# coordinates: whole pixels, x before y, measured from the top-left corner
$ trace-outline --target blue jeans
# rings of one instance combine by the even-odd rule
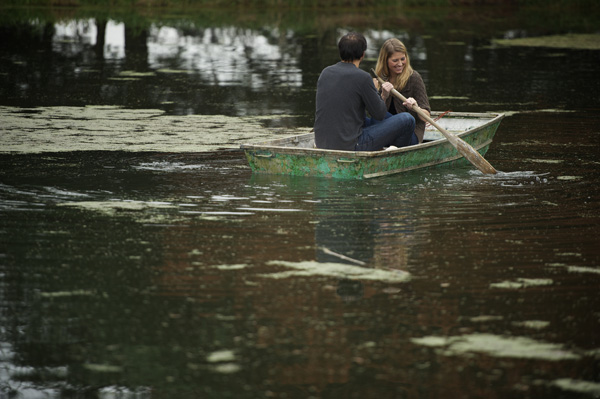
[[[365,118],[365,122],[363,126],[363,133],[359,136],[357,144],[355,146],[355,151],[377,151],[389,146],[403,147],[411,145],[418,144],[418,139],[414,133],[415,127],[415,118],[407,112],[405,112],[393,115],[388,112],[384,120],[380,121],[370,118]]]

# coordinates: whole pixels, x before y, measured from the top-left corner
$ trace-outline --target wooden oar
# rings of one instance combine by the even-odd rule
[[[437,123],[424,111],[419,107],[413,104],[412,109],[425,119],[425,120],[438,129],[451,144],[468,160],[484,174],[496,174],[497,172],[495,168],[478,152],[471,146],[463,140],[443,128]],[[395,89],[392,89],[391,93],[404,102],[408,101],[405,97]],[[372,74],[377,78],[381,85],[386,82],[378,76],[372,68],[371,70]]]

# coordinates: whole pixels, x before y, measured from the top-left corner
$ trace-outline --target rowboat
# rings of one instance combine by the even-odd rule
[[[366,179],[395,174],[417,169],[452,163],[468,162],[446,138],[435,127],[427,125],[423,143],[407,147],[377,151],[346,151],[319,149],[314,145],[314,132],[255,143],[241,144],[253,173],[264,173],[349,179]],[[468,113],[452,112],[446,113],[432,112],[431,117],[442,127],[466,142],[483,156],[487,151],[504,114],[490,113]]]

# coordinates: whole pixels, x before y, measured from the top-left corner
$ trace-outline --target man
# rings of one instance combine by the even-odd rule
[[[362,34],[353,32],[343,36],[338,44],[341,61],[324,69],[317,82],[316,109],[314,129],[316,148],[353,151],[377,151],[389,146],[403,147],[410,144],[415,127],[415,118],[406,112],[393,115],[387,113],[384,100],[390,95],[394,85],[388,82],[383,84],[381,96],[377,91],[369,74],[358,68],[364,57],[367,46],[366,40]],[[410,109],[416,102],[411,97],[405,105]],[[365,110],[369,112],[372,118],[365,118]]]

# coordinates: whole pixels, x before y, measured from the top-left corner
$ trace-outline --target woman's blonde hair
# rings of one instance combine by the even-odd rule
[[[389,80],[390,76],[388,65],[388,60],[394,53],[399,52],[405,54],[407,62],[401,74],[397,78],[395,82],[391,82],[396,90],[400,91],[404,88],[413,72],[413,70],[410,64],[410,59],[405,46],[398,38],[390,38],[381,47],[375,70],[378,76],[382,77],[385,80]]]

